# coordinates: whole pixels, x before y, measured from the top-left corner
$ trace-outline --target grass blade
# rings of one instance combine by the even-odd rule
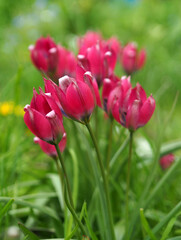
[[[0,212],[0,221],[8,211],[9,210],[11,206],[14,201],[14,199],[10,199],[8,202]]]
[[[146,219],[144,215],[144,211],[141,207],[140,211],[140,215],[142,226],[143,228],[152,240],[156,240],[156,238],[149,225],[149,224]]]
[[[26,239],[31,240],[40,240],[35,234],[28,229],[22,224],[20,223],[18,223],[18,225],[20,229],[23,233],[25,235]]]

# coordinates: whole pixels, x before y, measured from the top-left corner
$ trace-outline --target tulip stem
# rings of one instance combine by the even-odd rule
[[[133,131],[130,131],[130,135],[129,148],[128,163],[127,173],[126,186],[126,208],[125,217],[126,229],[126,233],[125,235],[127,240],[128,229],[129,217],[129,195],[130,181],[131,165],[132,152],[133,138]]]
[[[60,180],[63,181],[64,185],[65,194],[64,195],[64,200],[75,221],[78,225],[80,229],[81,230],[83,235],[86,235],[86,232],[82,223],[79,219],[75,211],[74,207],[73,200],[72,196],[69,182],[68,177],[65,166],[64,162],[62,158],[60,150],[58,144],[55,144],[55,147],[57,152],[58,158],[62,167],[63,175],[64,176],[62,176],[60,168],[58,168],[58,172],[60,177]],[[69,200],[68,202],[67,195],[67,191],[68,193]],[[68,191],[65,190],[67,189]],[[70,204],[69,202],[70,200]],[[58,164],[57,165],[58,167]]]
[[[108,185],[107,174],[104,169],[103,161],[102,161],[100,153],[97,142],[90,125],[87,121],[85,124],[88,130],[93,142],[96,152],[99,165],[100,168],[103,181],[104,188],[106,200],[107,207],[109,219],[110,224],[110,228],[112,240],[115,240],[115,236],[114,229],[112,213],[111,206],[110,198],[109,194]]]
[[[111,153],[112,141],[112,136],[113,128],[113,124],[114,122],[112,117],[110,120],[111,122],[110,123],[109,134],[108,139],[109,139],[107,151],[106,165],[107,173],[109,173],[110,158]]]
[[[55,146],[58,156],[58,158],[62,167],[62,169],[66,185],[67,185],[68,194],[70,203],[74,209],[74,207],[73,200],[71,192],[70,184],[68,178],[68,177],[65,166],[64,162],[62,158],[60,150],[58,144],[55,145]]]

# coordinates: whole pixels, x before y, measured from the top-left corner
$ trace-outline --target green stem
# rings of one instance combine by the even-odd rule
[[[96,139],[92,131],[90,124],[87,121],[85,124],[88,130],[93,142],[96,152],[99,165],[103,181],[104,188],[106,200],[107,207],[109,219],[110,225],[111,236],[112,238],[110,239],[114,240],[115,238],[114,228],[112,215],[111,204],[109,194],[108,186],[108,182],[105,170],[104,169],[103,163],[101,157],[98,146]]]
[[[108,139],[109,139],[107,151],[107,155],[106,164],[107,173],[109,173],[110,159],[111,154],[112,140],[113,125],[114,122],[112,117],[110,120],[111,121],[110,124],[109,135]]]
[[[99,123],[98,118],[98,107],[96,107],[95,110],[95,119],[94,117],[95,121],[95,137],[98,138],[98,121]]]
[[[87,234],[82,223],[78,217],[74,209],[71,205],[68,200],[67,195],[66,187],[65,186],[65,191],[64,195],[66,204],[74,219],[77,223],[79,227],[82,232],[82,233],[85,237]]]
[[[126,212],[125,216],[126,224],[126,235],[125,233],[126,239],[128,239],[127,236],[128,232],[129,216],[129,195],[130,181],[131,165],[132,152],[133,138],[133,131],[130,131],[130,135],[129,148],[128,165],[127,174],[126,185],[127,183],[126,192]]]
[[[58,158],[62,167],[62,169],[63,173],[67,188],[68,192],[69,200],[72,207],[74,208],[73,200],[71,192],[70,184],[68,178],[68,177],[64,163],[63,159],[62,158],[60,150],[58,144],[55,145],[55,146],[58,156]]]
[[[63,170],[64,177],[62,176],[60,168],[58,168],[58,171],[60,178],[64,184],[65,193],[64,195],[64,199],[67,206],[67,207],[71,213],[76,223],[77,223],[81,230],[83,235],[86,235],[86,232],[82,223],[79,219],[74,209],[73,201],[71,191],[69,182],[68,177],[64,163],[63,159],[62,158],[60,150],[58,144],[55,144],[55,146],[58,156],[58,158],[62,167],[62,172]],[[66,192],[66,188],[68,191],[69,201],[68,201]],[[69,202],[70,200],[70,204]]]

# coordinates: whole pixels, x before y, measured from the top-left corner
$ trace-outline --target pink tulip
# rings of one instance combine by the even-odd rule
[[[139,53],[137,47],[135,43],[131,42],[132,43],[129,43],[123,48],[121,60],[122,64],[124,70],[128,75],[131,74],[136,71],[140,69],[144,66],[146,59],[146,52],[143,48]]]
[[[122,79],[125,81],[121,85],[113,90],[110,95],[108,101],[108,108],[112,113],[115,119],[125,127],[133,131],[140,127],[144,126],[150,119],[155,109],[155,101],[151,94],[151,96],[147,98],[146,94],[144,90],[141,86],[140,84],[137,84],[135,88],[131,88],[129,83],[126,79]]]
[[[59,79],[59,87],[54,84],[51,80],[45,80],[45,89],[47,89],[51,90],[52,95],[56,95],[56,98],[59,99],[60,105],[61,105],[61,109],[64,115],[82,123],[89,120],[91,113],[92,113],[95,106],[95,96],[90,81],[92,77],[90,73],[85,73],[83,79],[76,79],[65,76]]]
[[[162,168],[164,170],[170,167],[173,162],[174,162],[175,158],[174,154],[170,153],[172,154],[168,154],[160,158],[160,165]]]
[[[87,49],[82,53],[78,55],[78,62],[81,63],[85,70],[90,71],[92,75],[96,80],[99,87],[102,85],[104,77],[105,78],[109,78],[113,73],[116,63],[116,55],[114,51],[107,45],[96,44],[91,47]]]
[[[112,92],[114,88],[116,88],[119,83],[120,79],[117,77],[113,75],[114,76],[112,76],[109,78],[105,78],[103,81],[102,96],[102,98],[104,109],[108,114],[107,104],[110,93]]]
[[[102,37],[99,33],[91,31],[88,31],[85,35],[78,39],[79,54],[85,53],[86,50],[94,45],[103,41],[102,38]]]
[[[53,80],[56,81],[61,77],[66,74],[70,74],[68,75],[73,76],[75,75],[76,60],[73,54],[61,46],[60,45],[56,45],[54,41],[49,37],[45,38],[42,37],[37,40],[35,46],[30,45],[29,49],[31,53],[31,59],[36,68],[44,74],[45,74]]]
[[[130,77],[126,77],[124,76],[120,79],[116,78],[116,82],[114,83],[114,87],[109,94],[107,101],[107,111],[108,113],[113,115],[115,119],[119,122],[119,101],[122,100],[122,102],[126,102],[127,100],[132,87],[130,81]],[[115,85],[116,83],[116,87]]]
[[[34,88],[34,94],[30,105],[26,105],[24,109],[25,111],[24,119],[25,123],[32,133],[41,139],[52,144],[59,143],[65,131],[63,125],[62,120],[62,116],[61,112],[59,108],[53,99],[50,93],[44,94],[42,90],[40,88],[40,94],[37,93]]]
[[[34,140],[35,143],[39,144],[43,152],[50,156],[51,157],[55,158],[57,156],[57,152],[55,146],[44,141],[37,137],[35,137]],[[66,146],[66,133],[64,133],[62,138],[59,144],[58,143],[60,151],[63,152]]]
[[[122,48],[120,43],[116,37],[111,37],[111,38],[107,40],[107,43],[110,49],[111,49],[115,52],[116,56],[117,59],[121,57],[120,56],[122,52]]]

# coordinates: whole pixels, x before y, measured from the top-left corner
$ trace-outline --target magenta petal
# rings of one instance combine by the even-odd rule
[[[137,95],[137,99],[142,100],[140,101],[145,102],[147,98],[145,91],[139,83],[137,83],[136,87]]]
[[[155,101],[153,97],[151,95],[144,103],[140,110],[139,124],[139,128],[140,127],[146,124],[150,119],[155,109]]]
[[[44,95],[42,94],[44,94],[42,90],[40,89],[41,94],[37,94],[36,90],[34,88],[33,91],[33,96],[30,106],[42,114],[45,115],[49,112],[51,111],[51,109]]]
[[[67,139],[66,134],[65,132],[59,144],[60,151],[63,152],[66,146]]]
[[[132,130],[136,130],[138,128],[138,124],[140,113],[140,108],[141,102],[139,100],[135,100],[128,110],[126,118],[126,127]]]
[[[146,51],[143,49],[142,49],[139,54],[137,58],[137,69],[139,69],[143,67],[145,63],[146,59]]]
[[[86,83],[78,81],[80,82],[77,82],[77,87],[76,84],[70,84],[70,85],[67,90],[66,97],[68,103],[74,113],[81,117],[82,116],[90,114],[93,110],[94,106],[94,98],[92,93],[90,89]]]
[[[51,125],[53,138],[53,142],[58,143],[59,143],[62,137],[64,132],[65,132],[61,119],[59,119],[57,114],[56,114],[54,110],[53,110],[47,114],[46,117],[49,121]]]
[[[89,49],[88,49],[87,53],[87,57],[89,61],[90,65],[91,72],[94,76],[98,76],[101,75],[102,71],[101,70],[101,54],[100,47],[97,43],[96,45],[92,47]]]
[[[53,139],[52,131],[51,126],[48,120],[40,113],[33,109],[29,107],[26,110],[24,117],[24,119],[25,123],[32,133],[41,139],[45,141],[52,141]]]

